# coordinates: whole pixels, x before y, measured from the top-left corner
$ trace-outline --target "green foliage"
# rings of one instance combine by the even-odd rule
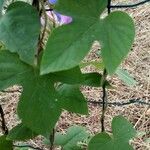
[[[20,124],[16,126],[11,130],[10,129],[8,136],[7,134],[7,139],[18,141],[22,141],[31,139],[35,137],[36,136],[38,135],[36,134],[31,130],[25,126],[21,123],[22,124]]]
[[[32,68],[20,61],[19,57],[15,54],[13,54],[5,50],[0,50],[0,90],[6,89],[7,88],[16,84],[19,85],[20,85],[22,84],[22,80],[23,82],[27,76],[28,78],[28,73],[29,75],[31,71],[32,73]]]
[[[78,85],[68,85],[64,84],[66,85],[60,85],[58,88],[58,92],[60,97],[60,101],[59,102],[61,107],[67,110],[75,113],[83,114],[85,114],[83,115],[88,114],[88,109],[87,102],[84,97],[82,93],[80,92],[79,87]]]
[[[55,7],[58,11],[73,17],[73,22],[69,25],[61,27],[55,30],[49,38],[44,55],[43,56],[41,68],[41,73],[44,74],[57,71],[66,70],[71,68],[79,64],[89,51],[92,44],[94,40],[98,40],[102,45],[102,57],[106,68],[109,74],[113,74],[117,68],[129,51],[133,41],[134,37],[134,25],[132,19],[125,13],[118,11],[112,13],[103,19],[99,19],[100,14],[103,12],[107,5],[107,0],[88,0],[88,4],[86,0],[79,1],[77,0],[65,0],[63,1],[59,1],[58,6]],[[61,42],[62,38],[64,42]]]
[[[134,24],[130,16],[123,12],[119,11],[113,12],[104,18],[100,17],[107,7],[107,0],[77,0],[60,0],[54,9],[59,12],[72,17],[73,21],[71,24],[61,26],[53,30],[51,35],[49,37],[45,47],[40,39],[44,35],[40,25],[40,12],[35,8],[29,4],[24,2],[15,2],[8,7],[5,14],[1,16],[3,0],[0,0],[0,43],[5,46],[0,46],[0,90],[3,90],[14,85],[22,86],[23,90],[21,94],[20,99],[17,105],[17,113],[22,123],[13,128],[7,136],[0,136],[0,150],[12,150],[13,145],[11,140],[16,141],[23,141],[33,138],[38,135],[49,135],[54,127],[59,118],[63,109],[76,113],[85,115],[88,114],[88,107],[87,102],[80,90],[80,86],[102,87],[102,82],[104,77],[99,73],[94,72],[88,73],[82,73],[81,68],[92,64],[98,71],[106,69],[108,74],[116,73],[123,81],[130,85],[135,84],[135,81],[124,71],[117,68],[129,52],[131,46],[134,38]],[[135,135],[135,131],[130,123],[121,116],[113,118],[112,125],[113,135],[111,136],[106,133],[102,133],[98,134],[92,138],[89,144],[89,150],[113,150],[132,150],[133,148],[129,144],[129,140]],[[56,133],[54,144],[61,146],[63,150],[82,150],[81,145],[78,143],[88,139],[89,135],[83,127],[74,126],[69,128],[66,134]],[[102,47],[100,55],[102,58],[96,62],[82,63],[81,62],[88,53],[92,45],[95,40],[99,41]],[[105,81],[107,89],[110,86],[109,82]]]
[[[0,150],[13,150],[13,145],[12,141],[8,140],[7,140],[5,135],[4,135],[0,137]]]
[[[82,73],[79,67],[77,65],[77,67],[64,71],[57,72],[52,74],[54,79],[56,79],[56,81],[62,82],[68,84],[81,84],[84,80],[83,75],[82,77]]]
[[[131,86],[135,86],[136,85],[136,81],[134,79],[126,70],[119,68],[118,68],[115,73],[126,85]],[[80,66],[82,68],[84,68],[88,66],[93,66],[97,69],[95,70],[101,71],[105,68],[104,63],[101,61],[90,61],[92,62],[81,63]]]
[[[78,126],[73,126],[69,128],[68,129],[66,134],[56,133],[55,137],[54,144],[58,146],[61,146],[63,150],[82,150],[79,146],[79,144],[77,143],[81,142],[89,137],[89,134],[87,133],[85,128]],[[45,141],[46,144],[50,144],[48,140]]]
[[[124,81],[125,84],[129,86],[133,86],[136,85],[136,81],[134,79],[127,71],[120,68],[116,70],[116,73],[121,80]]]
[[[0,18],[2,14],[2,9],[4,1],[5,0],[0,0]]]
[[[40,24],[39,20],[38,13],[32,6],[26,3],[22,2],[17,2],[10,5],[6,13],[0,20],[0,39],[11,52],[17,52],[19,55],[21,60],[25,61],[26,63],[34,65],[36,50],[37,49],[38,37],[40,33]]]
[[[112,122],[112,131],[113,135],[111,136],[108,134],[104,132],[98,134],[92,138],[89,144],[88,149],[89,150],[122,150],[133,150],[133,148],[130,144],[129,146],[129,140],[135,136],[136,132],[134,128],[132,126],[126,119],[121,116],[118,116],[114,118]]]
[[[26,81],[23,86],[23,92],[20,99],[18,106],[18,114],[22,121],[26,126],[30,128],[35,132],[41,134],[51,131],[55,125],[61,113],[61,109],[59,106],[57,98],[57,94],[55,90],[53,81],[52,80],[49,76],[40,76],[36,73],[32,72],[30,75],[30,77],[26,79]]]
[[[32,149],[26,148],[16,148],[13,150],[30,150]]]
[[[89,86],[100,87],[101,85],[101,81],[102,75],[98,73],[94,72],[90,73],[82,73],[79,67],[77,67],[64,71],[56,72],[51,74],[51,75],[55,81],[62,82],[68,84]],[[110,86],[110,85],[107,81],[107,85]]]
[[[61,109],[58,104],[57,99],[57,94],[54,87],[54,83],[53,80],[50,75],[44,76],[39,76],[38,69],[35,68],[35,69],[21,62],[17,55],[11,53],[5,50],[1,50],[0,53],[0,88],[3,89],[13,85],[14,84],[18,84],[22,86],[23,86],[23,92],[20,99],[18,106],[18,114],[22,121],[27,127],[31,128],[34,132],[42,134],[43,133],[52,131],[51,130],[57,121],[59,116],[61,112]]]

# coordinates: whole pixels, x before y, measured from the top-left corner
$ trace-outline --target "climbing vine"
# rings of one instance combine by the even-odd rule
[[[21,86],[22,88],[20,99],[17,105],[17,114],[21,122],[16,126],[10,130],[8,130],[5,122],[3,109],[0,107],[3,134],[0,138],[0,150],[11,150],[17,147],[20,148],[43,149],[38,147],[33,147],[29,145],[17,145],[13,142],[30,140],[39,135],[45,138],[45,144],[49,146],[50,150],[54,150],[56,146],[60,146],[62,150],[113,150],[128,150],[133,149],[128,141],[135,136],[135,130],[129,122],[121,116],[116,116],[112,121],[112,134],[105,133],[105,112],[108,104],[107,91],[111,86],[106,77],[115,74],[121,77],[126,81],[122,76],[122,74],[127,76],[134,85],[134,80],[126,73],[118,67],[128,54],[133,43],[135,34],[134,23],[132,19],[127,13],[120,11],[115,11],[111,12],[111,0],[35,0],[27,2],[15,0],[7,6],[5,6],[5,0],[0,0],[0,40],[1,44],[0,55],[0,90],[3,91],[7,88],[16,85]],[[103,91],[102,102],[101,131],[95,135],[90,135],[84,127],[74,126],[70,127],[65,135],[61,133],[56,133],[55,128],[56,124],[63,110],[83,115],[88,115],[88,108],[87,101],[80,90],[81,85],[95,87],[101,87]],[[100,60],[94,63],[85,64],[81,62],[89,52],[94,41],[98,41],[101,45],[101,50],[99,54]],[[82,73],[82,67],[93,64],[99,69],[103,70],[102,74],[96,72],[88,73]],[[107,16],[105,10],[109,11]]]

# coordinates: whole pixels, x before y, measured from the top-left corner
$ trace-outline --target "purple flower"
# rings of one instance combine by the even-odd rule
[[[57,3],[57,0],[48,0],[50,4],[54,5],[55,4]]]
[[[53,11],[54,14],[56,18],[56,20],[58,23],[58,24],[62,25],[71,23],[72,21],[72,17],[63,15],[57,12]],[[57,0],[48,0],[50,4],[53,4],[57,3]],[[53,18],[51,14],[51,12],[49,12],[47,13],[50,18]]]
[[[72,17],[59,14],[61,15],[59,15],[60,17],[60,22],[59,20],[60,25],[66,24],[70,24],[72,21]]]

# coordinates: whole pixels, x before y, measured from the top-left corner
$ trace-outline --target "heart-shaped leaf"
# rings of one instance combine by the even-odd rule
[[[79,126],[75,126],[75,125],[69,128],[68,129],[66,134],[62,134],[58,132],[56,133],[54,143],[55,145],[60,146],[64,149],[62,150],[81,150],[83,149],[79,147],[78,142],[81,142],[89,137],[89,133],[87,133],[85,128]],[[47,142],[47,139],[45,143],[49,145],[50,144],[48,139],[48,141]]]
[[[0,41],[4,43],[7,48],[12,52],[17,52],[22,60],[29,64],[34,64],[34,61],[37,47],[38,39],[40,32],[40,23],[38,13],[35,8],[34,8],[30,5],[24,2],[15,2],[10,5],[6,13],[0,20]]]
[[[4,89],[16,84],[18,84],[22,86],[23,87],[23,91],[19,101],[18,106],[17,112],[23,124],[34,132],[38,134],[42,134],[51,131],[58,119],[61,113],[61,109],[57,101],[57,93],[54,87],[54,82],[50,75],[42,76],[39,75],[39,71],[37,68],[33,68],[30,66],[22,62],[16,54],[13,54],[8,51],[4,50],[0,50],[0,89]]]
[[[30,77],[31,78],[26,79],[25,83],[23,85],[23,91],[19,102],[17,111],[19,116],[22,120],[23,124],[24,124],[35,132],[39,134],[42,134],[47,132],[51,132],[51,131],[54,127],[61,113],[61,109],[57,100],[57,94],[55,90],[53,80],[47,76],[40,77],[39,75],[33,72]]]
[[[129,146],[129,140],[134,137],[136,133],[134,128],[133,127],[125,118],[121,116],[118,116],[114,118],[112,122],[112,129],[113,135],[111,136],[108,134],[104,132],[98,134],[92,138],[88,146],[88,150],[133,150],[133,148],[130,144]]]
[[[81,0],[83,1],[77,0],[65,0],[63,1],[59,1],[57,7],[56,5],[56,10],[67,15],[72,16],[73,20],[71,24],[59,27],[53,32],[49,38],[42,60],[41,70],[41,74],[45,74],[51,72],[55,72],[72,68],[78,65],[81,61],[86,55],[88,53],[93,42],[96,40],[100,42],[102,46],[102,57],[106,68],[109,74],[113,74],[119,65],[128,53],[130,49],[133,42],[134,36],[134,24],[131,18],[126,13],[118,11],[112,13],[105,18],[100,20],[100,14],[103,12],[107,5],[107,0],[87,0]]]

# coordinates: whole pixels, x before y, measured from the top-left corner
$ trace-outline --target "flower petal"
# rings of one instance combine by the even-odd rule
[[[55,4],[57,3],[57,0],[48,0],[50,4],[54,5]]]

